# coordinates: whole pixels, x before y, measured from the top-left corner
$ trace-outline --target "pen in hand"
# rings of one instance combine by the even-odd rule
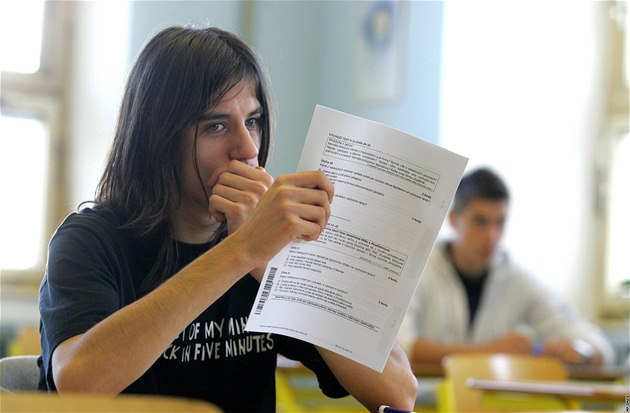
[[[407,410],[403,410],[384,405],[383,405],[378,408],[377,413],[416,413]]]

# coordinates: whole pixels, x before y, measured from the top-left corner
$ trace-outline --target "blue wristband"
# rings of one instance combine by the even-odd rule
[[[537,343],[532,346],[531,354],[538,356],[543,354],[544,349],[544,345],[539,343]]]

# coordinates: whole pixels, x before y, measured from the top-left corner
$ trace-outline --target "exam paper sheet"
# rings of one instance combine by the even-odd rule
[[[467,163],[466,158],[413,136],[384,125],[317,105],[314,113],[297,170],[322,170],[334,184],[335,194],[327,227],[316,241],[291,243],[269,262],[247,324],[247,330],[282,334],[306,341],[338,353],[378,371],[382,372],[404,316]]]

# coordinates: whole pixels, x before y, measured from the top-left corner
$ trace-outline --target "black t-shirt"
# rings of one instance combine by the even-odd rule
[[[483,292],[487,275],[487,271],[480,275],[475,277],[467,276],[456,268],[456,272],[466,292],[469,312],[469,326],[473,325],[478,308]]]
[[[246,275],[182,331],[147,372],[123,392],[161,394],[203,399],[216,404],[227,412],[275,412],[275,372],[277,353],[301,361],[315,372],[323,392],[330,397],[342,397],[348,394],[339,383],[314,347],[310,344],[280,335],[243,331],[259,286],[258,282]],[[50,243],[46,275],[40,288],[40,301],[42,348],[42,389],[55,390],[50,364],[52,353],[58,344],[75,335],[81,334],[116,311],[140,298],[139,288],[149,269],[151,251],[123,235],[111,214],[98,207],[70,215],[59,228]],[[181,268],[207,250],[211,245],[193,245],[178,243],[178,259],[177,268]]]
[[[463,273],[455,264],[452,255],[451,247],[449,244],[448,249],[449,257],[452,265],[462,284],[466,293],[468,306],[469,326],[473,325],[478,308],[483,292],[489,270],[487,269],[481,274],[473,276]]]

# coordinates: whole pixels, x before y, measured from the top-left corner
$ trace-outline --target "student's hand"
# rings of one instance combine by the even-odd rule
[[[544,345],[543,354],[559,358],[566,363],[573,364],[602,364],[602,356],[594,347],[584,341],[580,340],[571,341],[557,337],[547,340]]]
[[[262,197],[273,183],[273,177],[267,173],[263,167],[253,167],[242,162],[233,160],[229,162],[227,169],[220,174],[212,189],[212,193],[209,199],[209,213],[219,222],[227,220],[228,233],[232,233],[241,226],[244,221],[248,218]]]
[[[264,265],[286,245],[290,242],[297,239],[308,241],[317,239],[324,229],[330,216],[330,207],[334,194],[333,185],[321,171],[307,171],[278,177],[269,189],[260,200],[250,216],[233,235],[236,240],[242,245],[241,249],[250,259],[254,259],[256,266]]]
[[[507,333],[495,340],[488,343],[484,346],[486,350],[491,352],[514,353],[523,353],[527,354],[532,352],[533,344],[531,337],[527,334],[517,331],[513,331]]]

